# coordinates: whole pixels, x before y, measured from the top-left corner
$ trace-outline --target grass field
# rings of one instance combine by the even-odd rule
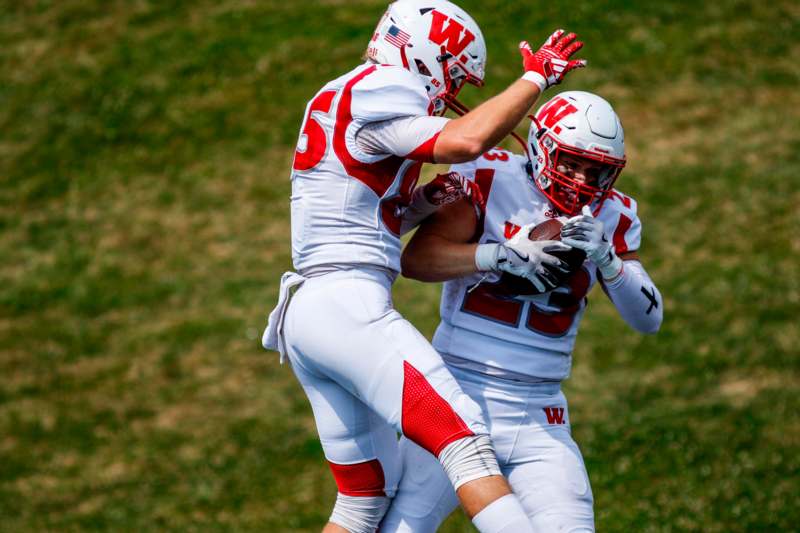
[[[0,531],[316,531],[325,521],[335,494],[305,398],[288,370],[258,342],[282,272],[289,268],[288,172],[304,104],[320,85],[355,65],[386,2],[377,0],[287,2],[275,0],[0,0]],[[488,36],[488,84],[484,90],[465,89],[465,99],[473,104],[500,90],[520,74],[516,43],[526,37],[537,43],[561,24],[581,34],[591,65],[563,86],[597,91],[615,104],[626,128],[630,162],[618,186],[638,199],[645,229],[641,255],[665,297],[666,321],[658,337],[644,338],[627,329],[600,292],[593,293],[567,388],[574,428],[592,478],[599,531],[800,531],[800,37],[800,6],[791,0],[545,2],[463,1]],[[401,280],[394,291],[398,307],[428,335],[437,321],[438,286]],[[471,531],[467,521],[457,513],[442,530]]]

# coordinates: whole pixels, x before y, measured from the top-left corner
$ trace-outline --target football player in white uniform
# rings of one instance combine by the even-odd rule
[[[520,46],[525,71],[520,80],[470,113],[452,120],[438,116],[448,107],[464,110],[454,98],[465,83],[482,85],[486,55],[484,39],[475,21],[459,7],[444,0],[401,0],[389,5],[368,46],[366,63],[325,85],[308,104],[293,164],[291,208],[292,253],[295,270],[282,277],[278,306],[271,314],[262,344],[286,356],[311,403],[324,452],[338,486],[337,502],[325,531],[374,532],[396,489],[401,468],[396,431],[437,457],[469,516],[482,532],[530,532],[527,516],[500,471],[480,409],[460,388],[428,341],[392,307],[391,286],[400,268],[400,234],[442,204],[453,199],[459,184],[447,176],[438,177],[431,185],[415,188],[423,162],[457,163],[472,160],[504,138],[521,121],[543,90],[586,62],[570,58],[582,45],[573,34],[556,31],[535,54],[525,41]]]
[[[466,394],[482,407],[502,471],[520,500],[537,532],[594,532],[592,493],[580,451],[571,436],[568,408],[559,383],[568,376],[578,327],[588,302],[586,296],[598,279],[624,320],[641,333],[655,333],[661,325],[663,305],[660,295],[638,258],[641,230],[635,201],[612,187],[625,163],[623,129],[615,112],[605,100],[593,94],[570,90],[553,98],[539,109],[529,131],[530,158],[495,149],[472,162],[450,168],[479,185],[486,203],[482,215],[476,215],[470,203],[460,200],[439,210],[423,223],[402,254],[403,275],[425,281],[445,281],[441,302],[441,322],[432,341]],[[458,503],[441,467],[414,443],[401,438],[404,473],[398,493],[381,527],[381,532],[433,532]],[[585,251],[586,260],[579,256],[576,270],[561,283],[546,273],[536,284],[525,284],[501,271],[503,263],[542,252],[542,242],[556,255],[566,245]],[[528,240],[530,228],[549,219],[562,220],[561,242]],[[524,274],[529,267],[523,264],[515,274]]]

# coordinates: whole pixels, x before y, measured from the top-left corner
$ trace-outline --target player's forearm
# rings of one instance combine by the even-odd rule
[[[633,260],[623,261],[623,267],[619,276],[612,280],[604,282],[607,293],[622,317],[630,326],[640,332],[650,334],[656,333],[659,329],[663,318],[663,302],[659,291],[639,261]]]
[[[437,163],[459,163],[473,160],[495,146],[515,128],[526,115],[539,97],[540,92],[537,85],[521,78],[503,92],[490,99],[462,117],[449,121],[443,129],[436,142],[434,149],[434,157]]]
[[[465,243],[456,243],[436,235],[427,235],[421,238],[415,236],[403,252],[401,259],[402,272],[405,277],[425,282],[439,282],[466,276],[476,272],[475,255],[477,244]]]

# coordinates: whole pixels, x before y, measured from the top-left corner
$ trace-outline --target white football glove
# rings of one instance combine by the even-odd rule
[[[522,227],[515,236],[503,243],[492,243],[479,245],[476,251],[475,260],[478,271],[502,271],[528,279],[540,292],[546,292],[560,285],[555,272],[568,273],[569,269],[567,264],[557,257],[547,252],[570,250],[570,246],[555,240],[532,241],[528,238],[528,234],[535,224],[531,224]]]
[[[617,277],[622,269],[622,261],[616,254],[613,247],[604,236],[604,224],[594,217],[589,206],[583,206],[582,214],[571,218],[561,227],[561,234],[562,242],[572,247],[584,250],[589,258],[597,267],[605,280],[611,280]]]

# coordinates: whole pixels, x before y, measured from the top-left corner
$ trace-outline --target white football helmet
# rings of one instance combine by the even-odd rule
[[[379,22],[367,49],[367,57],[376,63],[401,66],[418,75],[422,78],[432,102],[434,112],[441,115],[447,106],[462,115],[466,108],[456,100],[456,96],[466,82],[482,87],[485,73],[486,53],[485,41],[478,25],[465,11],[449,1],[441,0],[398,0],[391,4]]]
[[[537,186],[558,210],[567,215],[578,215],[583,206],[593,204],[596,211],[612,190],[613,185],[626,163],[623,128],[617,115],[609,103],[597,95],[582,91],[567,91],[557,95],[540,107],[533,118],[527,141],[531,149],[532,176]],[[576,179],[572,170],[577,165],[583,165],[587,170],[583,179]]]

